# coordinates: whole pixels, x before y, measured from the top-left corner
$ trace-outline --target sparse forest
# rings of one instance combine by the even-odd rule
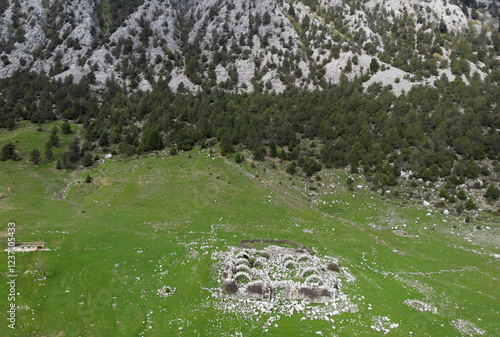
[[[323,167],[350,168],[352,172],[362,172],[375,188],[397,185],[401,171],[412,172],[412,177],[431,182],[444,177],[450,190],[468,179],[498,175],[500,147],[500,111],[498,105],[500,72],[496,70],[483,80],[474,74],[468,86],[459,77],[450,82],[444,77],[436,81],[436,87],[415,86],[407,93],[397,97],[386,87],[375,84],[363,91],[362,79],[348,81],[345,77],[339,85],[333,85],[322,91],[305,91],[293,88],[281,94],[269,93],[235,94],[216,89],[205,92],[177,94],[170,91],[166,83],[159,81],[151,93],[139,91],[128,93],[115,83],[109,80],[105,90],[94,93],[86,77],[76,84],[26,72],[0,81],[0,120],[3,128],[15,129],[17,120],[29,120],[36,125],[58,119],[64,120],[60,131],[65,135],[71,132],[70,123],[82,124],[82,132],[73,135],[73,140],[61,157],[55,159],[63,167],[92,166],[99,153],[108,151],[125,156],[135,156],[167,148],[173,155],[179,151],[188,151],[196,146],[206,147],[219,143],[223,155],[248,149],[254,160],[261,161],[270,156],[289,163],[289,174],[303,173],[310,178]],[[57,130],[53,130],[46,144],[45,158],[52,159],[52,147],[58,146]],[[34,163],[41,160],[38,148],[31,156]]]

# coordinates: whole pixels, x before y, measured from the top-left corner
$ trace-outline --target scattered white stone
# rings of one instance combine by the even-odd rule
[[[428,303],[418,300],[408,299],[404,301],[404,303],[413,308],[419,311],[424,312],[430,312],[434,314],[437,314],[437,308]]]
[[[381,332],[385,334],[389,333],[392,329],[399,327],[399,324],[395,323],[391,325],[390,320],[387,316],[374,316],[372,319],[374,323],[374,324],[370,326],[372,329],[378,332]]]
[[[456,329],[462,334],[471,336],[476,335],[483,335],[487,332],[486,331],[476,327],[472,322],[460,319],[451,322],[451,325]]]

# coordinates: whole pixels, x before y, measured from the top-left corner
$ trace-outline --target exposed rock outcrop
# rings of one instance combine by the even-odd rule
[[[343,74],[352,79],[358,76],[369,76],[366,86],[376,82],[391,86],[393,91],[397,95],[417,84],[432,85],[441,73],[425,79],[409,80],[413,74],[385,63],[386,69],[373,73],[369,71],[372,58],[379,58],[385,47],[384,42],[387,32],[382,27],[384,22],[393,23],[403,18],[413,27],[415,34],[422,32],[432,35],[438,27],[456,35],[471,30],[477,34],[495,32],[499,24],[494,4],[487,0],[476,2],[482,9],[471,16],[472,10],[464,9],[451,1],[387,0],[366,0],[350,5],[340,0],[322,0],[312,8],[299,1],[292,2],[269,0],[234,1],[216,0],[143,0],[113,31],[107,21],[112,14],[108,7],[114,1],[82,0],[75,1],[63,0],[9,1],[0,18],[0,77],[11,77],[16,70],[28,69],[62,78],[72,75],[76,82],[90,73],[99,85],[111,77],[135,90],[149,90],[154,81],[160,79],[168,81],[170,88],[175,91],[180,87],[195,92],[202,86],[220,84],[227,90],[273,90],[280,93],[288,85],[317,90],[329,83],[338,83]],[[470,64],[471,71],[476,71],[484,78],[486,68],[479,62]],[[448,61],[448,66],[439,71],[449,71],[451,56],[446,49],[439,57]]]

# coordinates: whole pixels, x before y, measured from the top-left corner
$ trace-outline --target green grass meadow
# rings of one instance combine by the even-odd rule
[[[116,157],[97,163],[89,169],[55,170],[55,162],[62,151],[61,146],[54,151],[54,159],[36,166],[28,162],[30,149],[37,147],[43,151],[51,125],[38,132],[36,126],[23,124],[12,132],[0,131],[0,146],[11,140],[25,157],[20,162],[0,161],[0,231],[2,243],[0,273],[4,276],[0,286],[0,336],[237,336],[312,336],[319,330],[326,336],[373,336],[385,335],[372,329],[374,317],[383,316],[400,325],[388,334],[396,336],[461,336],[451,323],[459,319],[470,322],[490,336],[500,336],[500,259],[493,254],[500,254],[498,218],[486,217],[466,225],[462,219],[443,215],[441,210],[428,211],[419,201],[409,201],[380,195],[365,188],[348,191],[345,182],[348,174],[342,170],[324,169],[316,193],[308,189],[309,183],[285,173],[285,163],[272,168],[269,162],[236,164],[233,159],[210,155],[210,151],[197,149],[176,156],[160,153],[137,159]],[[241,239],[274,238],[301,242],[320,255],[335,256],[356,278],[356,282],[343,284],[343,290],[358,307],[358,311],[334,316],[335,323],[319,320],[301,320],[301,314],[281,318],[264,333],[263,327],[268,315],[258,321],[252,316],[225,313],[217,308],[209,290],[217,286],[212,253],[237,245]],[[44,240],[51,251],[16,253],[16,303],[18,307],[15,331],[7,327],[8,302],[6,236],[8,222],[16,222],[16,241]],[[406,304],[405,300],[420,300],[438,308],[436,313],[419,311]],[[174,290],[169,297],[160,297],[156,291],[166,285]],[[395,225],[409,233],[410,237],[397,236],[392,231]],[[63,144],[73,137],[59,135]],[[90,184],[83,183],[88,173],[93,179]],[[364,183],[360,177],[354,185]]]

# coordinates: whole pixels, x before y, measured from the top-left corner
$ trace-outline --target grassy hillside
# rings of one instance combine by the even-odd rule
[[[320,174],[321,181],[309,182],[288,175],[279,162],[274,169],[270,162],[236,164],[233,158],[227,158],[199,149],[173,156],[163,153],[137,159],[114,158],[95,164],[92,168],[73,171],[55,170],[55,159],[36,166],[27,161],[31,149],[44,143],[51,127],[45,124],[44,131],[36,131],[36,127],[25,125],[12,132],[0,132],[0,146],[11,140],[24,155],[24,160],[0,162],[0,207],[3,231],[8,222],[16,222],[16,241],[41,240],[47,242],[50,252],[17,253],[17,330],[6,329],[7,283],[0,282],[1,336],[179,336],[233,336],[240,332],[246,336],[261,336],[265,328],[270,336],[310,336],[320,331],[325,335],[354,336],[384,334],[373,329],[379,316],[387,318],[398,327],[392,329],[394,335],[417,335],[453,336],[460,334],[455,326],[463,320],[464,332],[475,327],[487,335],[500,335],[500,314],[498,281],[500,274],[500,250],[498,218],[487,218],[467,224],[461,220],[397,198],[382,197],[364,187],[349,191],[346,186],[347,173],[343,170],[323,170]],[[322,320],[301,320],[302,315],[282,316],[270,326],[264,326],[270,315],[255,316],[224,312],[219,309],[220,300],[212,298],[209,289],[218,286],[212,253],[226,250],[241,240],[252,238],[278,238],[301,242],[320,255],[335,256],[356,278],[356,282],[344,285],[344,291],[358,307],[358,312],[335,315],[333,323]],[[6,232],[2,232],[0,273],[7,275]],[[437,311],[420,312],[407,304],[406,300],[418,300],[432,305]],[[168,297],[160,297],[156,291],[166,285],[172,290]],[[411,236],[403,237],[393,234],[396,226]],[[83,183],[87,174],[94,178],[90,184]]]

